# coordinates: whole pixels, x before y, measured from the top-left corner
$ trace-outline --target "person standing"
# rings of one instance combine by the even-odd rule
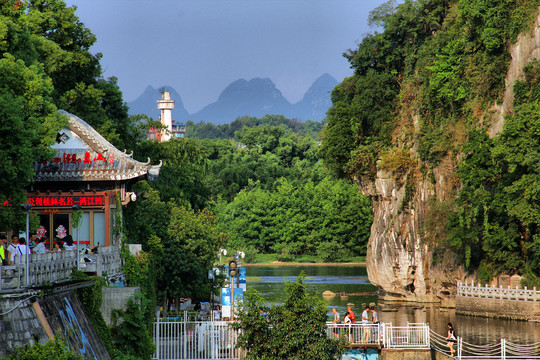
[[[30,254],[30,250],[26,243],[26,239],[24,238],[20,238],[19,240],[18,251],[21,258],[27,254]],[[21,260],[20,261],[21,263]]]
[[[10,264],[14,264],[15,260],[15,255],[20,255],[20,253],[18,251],[18,236],[14,234],[14,235],[11,236],[11,244],[9,245],[7,250],[8,250],[9,255],[8,259]]]
[[[4,235],[0,235],[0,265],[8,265],[9,261],[7,257],[8,253],[7,248],[7,237]]]
[[[334,331],[333,331],[337,339],[338,337],[339,339],[339,331],[337,325],[340,321],[339,314],[336,309],[335,306],[333,309],[332,307],[332,312],[334,315],[334,319],[332,322],[333,325],[334,323]]]
[[[353,311],[352,310],[351,305],[348,305],[347,307],[347,311],[349,315],[349,319],[350,318],[352,323],[355,324],[355,315]]]
[[[35,243],[36,241],[36,245],[34,248],[32,252],[35,254],[43,254],[47,252],[45,245],[41,241],[41,239],[37,238],[36,237]]]
[[[74,245],[74,243],[73,239],[71,235],[67,235],[66,238],[64,246],[63,245],[64,250],[68,251],[72,251],[76,250],[76,245]],[[174,306],[174,303],[173,304]]]
[[[447,342],[448,341],[447,345],[449,348],[450,352],[450,356],[453,357],[455,352],[453,346],[457,339],[455,333],[452,323],[449,322],[448,325],[448,335],[446,338]]]
[[[348,325],[348,332],[349,336],[348,336],[350,344],[351,343],[353,343],[353,342],[352,326],[351,328],[352,323],[351,312],[347,311],[347,312],[344,317],[344,322],[342,322],[346,325]]]
[[[369,306],[366,306],[362,314],[362,321],[361,319],[362,327],[362,343],[365,344],[369,343],[370,339],[370,329],[369,325],[370,321],[369,317],[369,313],[368,313],[370,309]]]
[[[31,249],[32,251],[37,244],[37,236],[36,232],[32,232],[29,240],[28,245],[30,247],[30,251]]]
[[[375,309],[375,305],[376,304],[372,303],[370,305],[370,310],[372,314],[372,324],[376,325],[377,326],[373,326],[373,334],[372,332],[373,339],[377,339],[377,341],[380,341],[379,336],[379,326],[378,324],[380,323],[377,311]]]

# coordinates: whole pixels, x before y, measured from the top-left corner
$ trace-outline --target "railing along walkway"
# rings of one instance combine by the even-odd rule
[[[410,323],[405,326],[396,326],[391,323],[369,324],[356,323],[354,324],[337,324],[327,323],[327,334],[329,337],[344,338],[348,341],[348,346],[355,347],[372,347],[422,349],[430,349],[429,325],[421,323]]]
[[[519,344],[510,342],[505,339],[501,339],[499,343],[480,345],[471,344],[466,342],[459,336],[454,346],[455,351],[454,356],[458,359],[470,360],[477,359],[492,359],[509,360],[526,359],[531,360],[540,359],[540,342],[529,344]],[[439,352],[449,356],[450,352],[447,340],[442,336],[432,331],[430,332],[431,342],[431,348]]]
[[[236,346],[238,332],[230,327],[231,322],[219,321],[185,321],[186,317],[178,317],[178,320],[167,320],[159,319],[154,325],[154,343],[157,349],[152,359],[168,360],[191,359],[240,359],[241,350]],[[344,338],[348,340],[348,347],[371,347],[399,349],[421,349],[426,350],[430,349],[430,337],[429,324],[409,324],[405,326],[395,326],[390,323],[382,324],[327,324],[327,333],[329,337]]]
[[[484,285],[486,286],[476,285],[471,282],[471,284],[458,282],[457,287],[457,296],[486,299],[523,301],[531,301],[533,302],[540,301],[540,292],[535,287],[532,289],[528,289],[525,287],[521,289],[517,287],[513,289],[509,286],[505,288],[501,286],[499,287]]]

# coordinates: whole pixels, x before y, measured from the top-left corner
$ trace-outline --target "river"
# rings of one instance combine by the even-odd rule
[[[501,337],[515,343],[536,343],[540,337],[540,323],[522,321],[493,319],[456,315],[454,309],[441,308],[438,304],[426,304],[382,301],[374,294],[378,289],[368,281],[366,267],[357,265],[322,266],[306,265],[293,266],[281,265],[249,266],[247,270],[247,286],[256,289],[268,302],[281,302],[284,298],[284,280],[293,281],[303,270],[307,276],[305,282],[309,291],[320,295],[327,290],[337,293],[350,294],[346,296],[324,297],[328,304],[328,318],[331,319],[331,308],[335,306],[342,317],[345,312],[348,303],[354,303],[353,309],[358,320],[362,311],[362,304],[376,303],[381,322],[389,322],[395,325],[405,325],[409,322],[430,324],[431,328],[439,334],[446,336],[447,323],[452,322],[458,335],[463,337],[464,341],[474,344],[491,344],[500,342]]]

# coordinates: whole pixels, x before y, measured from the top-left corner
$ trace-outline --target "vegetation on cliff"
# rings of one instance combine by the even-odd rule
[[[357,179],[373,179],[378,169],[395,172],[398,186],[407,186],[406,193],[414,194],[415,176],[435,183],[434,170],[441,171],[448,181],[447,198],[434,202],[424,222],[424,237],[433,243],[436,254],[453,249],[468,269],[480,269],[480,275],[485,279],[502,272],[526,274],[529,281],[536,281],[539,274],[540,239],[538,203],[538,131],[540,127],[538,97],[538,65],[535,61],[527,67],[525,80],[517,83],[514,89],[516,95],[515,112],[507,116],[503,132],[490,139],[486,133],[492,123],[490,107],[500,100],[505,87],[505,76],[510,60],[509,48],[520,32],[530,29],[538,10],[540,1],[472,0],[407,0],[397,6],[392,0],[371,13],[370,21],[384,30],[366,37],[357,48],[344,54],[355,73],[336,87],[332,94],[333,105],[328,114],[328,125],[323,134],[323,142],[320,153],[326,164],[334,173]],[[406,197],[404,204],[411,200],[413,195]]]

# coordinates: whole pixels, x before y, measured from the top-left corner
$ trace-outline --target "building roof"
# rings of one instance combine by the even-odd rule
[[[146,163],[132,159],[133,153],[129,154],[116,148],[87,123],[78,117],[63,110],[58,112],[69,117],[69,125],[58,132],[57,143],[51,146],[56,152],[55,158],[51,161],[40,162],[35,164],[35,181],[39,182],[52,181],[116,181],[127,180],[146,176],[150,180],[155,180],[159,174],[162,161],[157,165],[151,165],[150,157]]]

